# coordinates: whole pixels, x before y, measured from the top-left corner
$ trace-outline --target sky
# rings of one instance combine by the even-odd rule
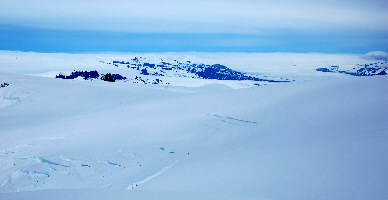
[[[371,51],[388,51],[388,0],[296,0],[292,1],[280,0],[269,1],[255,0],[136,0],[111,0],[107,1],[97,0],[0,0],[0,50],[9,50],[52,52],[164,52],[168,51],[241,52],[318,52],[341,53],[365,53]]]

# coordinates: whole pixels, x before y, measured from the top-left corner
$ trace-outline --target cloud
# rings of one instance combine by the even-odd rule
[[[120,0],[105,1],[101,0],[88,1],[84,0],[1,0],[0,5],[0,23],[5,24],[55,29],[76,30],[95,30],[131,32],[192,33],[234,33],[259,34],[264,31],[279,29],[306,30],[321,31],[347,29],[372,30],[388,30],[388,1],[378,1],[346,0],[338,1],[328,0],[308,1],[304,0],[288,1],[282,0],[278,1],[246,0],[235,1],[229,0],[189,0],[185,1],[177,0],[134,0],[130,1]]]
[[[313,52],[340,53],[366,53],[372,51],[388,51],[388,31],[385,31],[372,34],[368,31],[355,31],[327,33],[327,32],[312,33],[307,31],[280,31],[263,32],[259,34],[240,34],[230,33],[226,34],[206,33],[122,33],[110,31],[85,31],[61,30],[34,28],[7,25],[0,25],[0,49],[5,50],[36,51],[41,52],[106,52],[110,51],[121,52],[181,52],[185,51],[214,52]]]
[[[388,53],[381,51],[372,51],[374,52],[370,52],[363,56],[363,58],[370,60],[379,60],[388,61]]]

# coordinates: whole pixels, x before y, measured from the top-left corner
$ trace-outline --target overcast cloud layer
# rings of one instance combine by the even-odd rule
[[[68,30],[100,30],[134,32],[157,32],[180,33],[242,33],[257,34],[264,30],[281,29],[306,30],[358,29],[363,30],[388,30],[388,1],[384,0],[344,0],[340,1],[332,0],[319,0],[315,1],[301,0],[292,1],[280,0],[275,1],[249,0],[241,0],[237,1],[227,0],[134,0],[130,1],[118,0],[111,0],[107,1],[97,0],[90,1],[84,0],[0,0],[0,23],[4,24]]]
[[[300,52],[356,53],[366,53],[370,51],[388,51],[388,0],[296,0],[292,1],[286,0],[265,1],[259,0],[107,0],[0,0],[0,50],[38,51],[43,52],[99,52],[114,51],[137,52],[194,51],[218,51],[271,52],[275,51]]]

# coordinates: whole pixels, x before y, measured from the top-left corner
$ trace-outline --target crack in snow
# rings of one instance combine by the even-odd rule
[[[162,169],[153,174],[142,180],[138,182],[134,183],[133,183],[127,187],[127,190],[131,190],[140,185],[147,182],[152,179],[164,173],[170,169],[176,164],[178,160],[175,160],[174,162],[167,166],[162,168]]]
[[[222,118],[220,119],[224,122],[226,121],[222,120],[223,119],[227,119],[239,122],[241,122],[253,124],[257,124],[257,122],[253,121],[243,120],[231,117],[226,116],[222,116],[214,114],[212,116],[219,118]]]

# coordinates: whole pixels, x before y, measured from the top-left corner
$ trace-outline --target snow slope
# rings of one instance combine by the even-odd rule
[[[97,56],[113,59],[129,55],[73,55],[2,52],[1,57],[0,80],[11,85],[0,89],[0,175],[0,199],[160,199],[388,199],[388,172],[388,133],[387,129],[388,109],[388,76],[355,77],[338,74],[328,74],[315,71],[316,66],[326,63],[309,64],[308,58],[319,60],[317,55],[296,55],[303,60],[278,66],[273,65],[272,71],[267,73],[297,78],[295,82],[240,89],[232,89],[218,82],[200,87],[185,87],[158,85],[142,85],[121,81],[113,83],[101,81],[65,80],[35,75],[44,73],[57,72],[67,68],[61,61],[52,62],[47,60],[62,60],[71,64],[70,71],[77,63],[71,58],[94,63]],[[239,70],[259,73],[264,69],[247,67],[257,58],[251,54],[241,54],[245,59],[238,58],[240,62],[236,66]],[[333,60],[327,65],[335,65],[339,62],[354,64],[363,59],[355,55],[322,55]],[[208,57],[228,60],[230,55],[209,55]],[[193,60],[204,59],[205,55],[187,54]],[[288,54],[288,61],[295,59],[294,54]],[[272,59],[280,54],[268,54]]]

